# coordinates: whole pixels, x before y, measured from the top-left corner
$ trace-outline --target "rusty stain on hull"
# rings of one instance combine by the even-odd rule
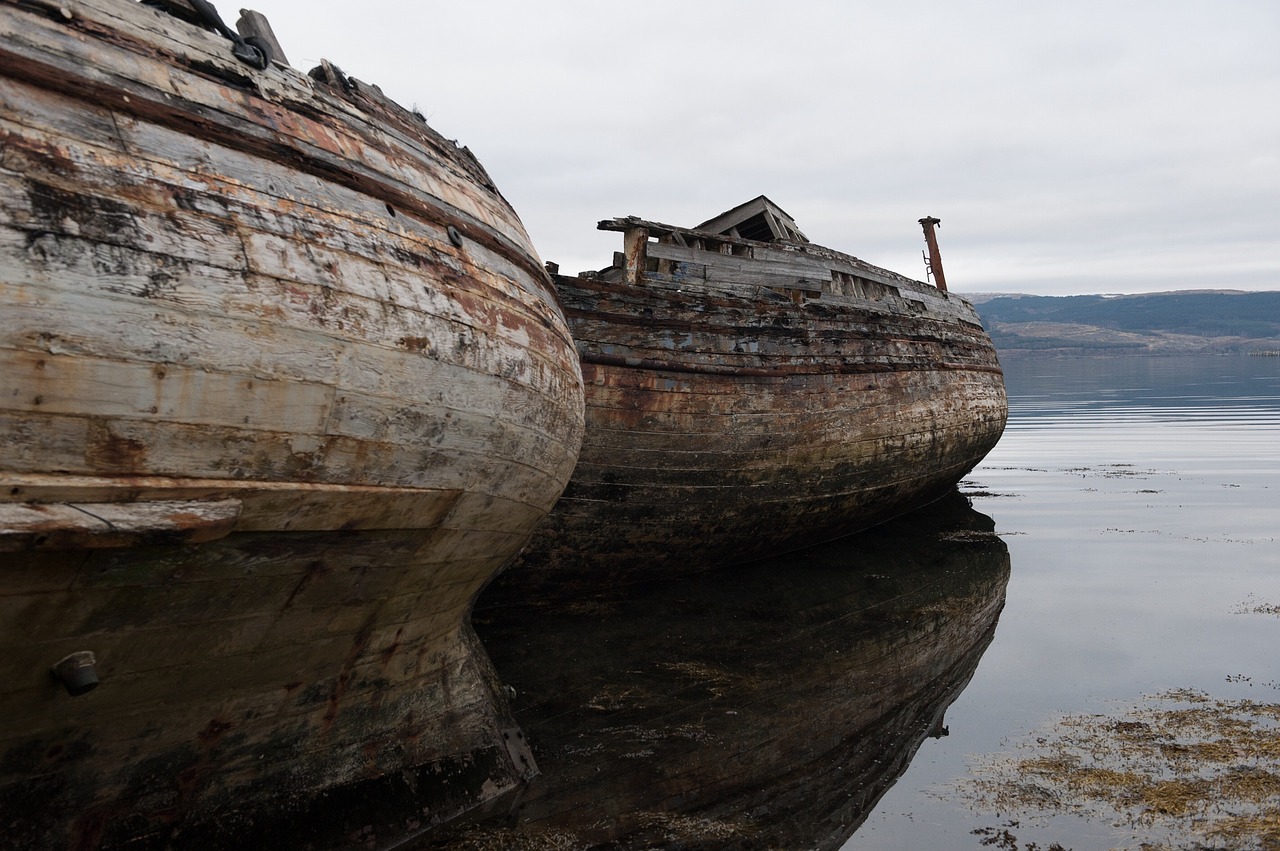
[[[603,221],[599,228],[624,234],[624,249],[605,270],[554,278],[576,340],[586,385],[587,435],[571,484],[522,555],[523,568],[551,583],[566,571],[641,575],[682,572],[774,554],[858,531],[944,494],[996,444],[1008,415],[1002,373],[991,342],[970,304],[953,295],[806,241],[789,217],[763,196],[694,230],[629,217]]]
[[[10,841],[32,847],[190,844],[204,831],[231,845],[238,830],[364,784],[419,797],[419,811],[389,834],[439,822],[521,783],[533,768],[510,753],[511,722],[496,678],[468,623],[473,597],[519,548],[567,484],[583,435],[582,375],[567,322],[522,224],[471,153],[327,61],[310,76],[278,63],[257,71],[235,59],[225,38],[138,3],[118,0],[0,2],[0,489],[0,658],[0,816]],[[84,651],[96,658],[97,688],[73,698],[48,672],[59,659]]]

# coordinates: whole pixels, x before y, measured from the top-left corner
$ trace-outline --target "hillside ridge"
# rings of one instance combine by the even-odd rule
[[[1272,353],[1280,351],[1280,291],[1240,291],[1204,289],[1155,293],[1052,296],[990,293],[960,294],[973,304],[1001,354],[1094,355],[1112,353],[1137,354],[1195,354]]]

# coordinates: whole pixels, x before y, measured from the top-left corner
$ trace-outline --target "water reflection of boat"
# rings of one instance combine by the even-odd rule
[[[358,781],[417,784],[417,822],[429,822],[518,783],[528,772],[502,733],[510,724],[494,703],[492,672],[467,623],[472,599],[558,497],[573,466],[582,429],[580,374],[568,328],[521,223],[471,154],[326,61],[308,75],[266,59],[262,40],[220,35],[147,6],[209,10],[204,2],[0,2],[0,556],[0,845],[75,848],[168,836],[204,818],[230,828],[257,811],[280,812]],[[67,691],[49,674],[56,662]]]
[[[628,217],[600,222],[600,229],[623,232],[625,249],[606,270],[554,278],[577,344],[586,386],[587,431],[580,460],[568,487],[524,554],[522,568],[545,571],[548,585],[565,581],[564,571],[587,567],[590,582],[611,571],[676,572],[781,553],[854,532],[936,498],[949,489],[995,445],[1006,421],[1007,401],[994,348],[972,306],[953,294],[808,242],[786,214],[762,196],[691,230]]]
[[[943,714],[967,683],[994,633],[1009,572],[1008,550],[992,532],[993,524],[958,496],[846,541],[755,565],[734,567],[732,582],[716,571],[677,583],[640,584],[556,603],[527,603],[517,571],[502,575],[477,605],[477,628],[505,681],[517,689],[516,715],[529,738],[542,772],[510,807],[492,820],[439,839],[431,846],[462,849],[560,847],[837,848],[850,836],[930,734],[942,732]]]

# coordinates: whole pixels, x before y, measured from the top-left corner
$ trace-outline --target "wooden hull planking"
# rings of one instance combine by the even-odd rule
[[[773,554],[854,532],[939,497],[967,472],[997,443],[1007,416],[1007,401],[994,349],[971,306],[958,298],[815,245],[777,247],[629,219],[602,222],[602,228],[627,230],[627,253],[602,274],[554,278],[578,345],[587,393],[587,432],[579,463],[568,488],[521,558],[529,569],[558,570],[676,572]]]
[[[278,64],[260,72],[237,62],[221,37],[130,1],[0,2],[0,471],[0,641],[7,669],[0,700],[0,808],[13,840],[37,845],[119,843],[312,798],[321,791],[406,770],[472,769],[452,800],[434,800],[418,820],[441,819],[517,783],[530,772],[499,734],[506,720],[487,659],[470,636],[472,598],[518,549],[561,492],[575,464],[583,429],[581,372],[563,315],[521,223],[470,153],[327,62],[309,77]],[[62,655],[94,651],[101,687],[71,699],[48,673]]]
[[[474,535],[440,534],[427,541],[417,529],[335,533],[239,533],[198,545],[9,554],[4,565],[2,647],[0,814],[13,847],[232,847],[245,834],[305,811],[315,799],[379,780],[415,790],[415,806],[384,831],[436,824],[526,781],[534,768],[504,745],[504,736],[519,736],[486,655],[459,612],[469,612],[477,574],[492,569],[495,553],[476,551]],[[72,698],[50,677],[49,666],[70,652],[93,651],[99,687]]]

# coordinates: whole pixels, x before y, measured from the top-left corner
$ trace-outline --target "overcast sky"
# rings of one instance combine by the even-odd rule
[[[919,217],[936,215],[948,284],[958,292],[1097,293],[1203,288],[1280,289],[1280,2],[1265,0],[1009,2],[771,2],[556,2],[360,0],[250,0],[271,22],[291,63],[304,72],[324,57],[407,106],[419,108],[439,132],[472,148],[523,220],[541,256],[570,273],[606,266],[621,237],[595,231],[598,219],[631,215],[691,226],[761,193],[790,212],[810,239],[913,277],[924,277]],[[237,7],[224,2],[220,11],[233,22]]]

